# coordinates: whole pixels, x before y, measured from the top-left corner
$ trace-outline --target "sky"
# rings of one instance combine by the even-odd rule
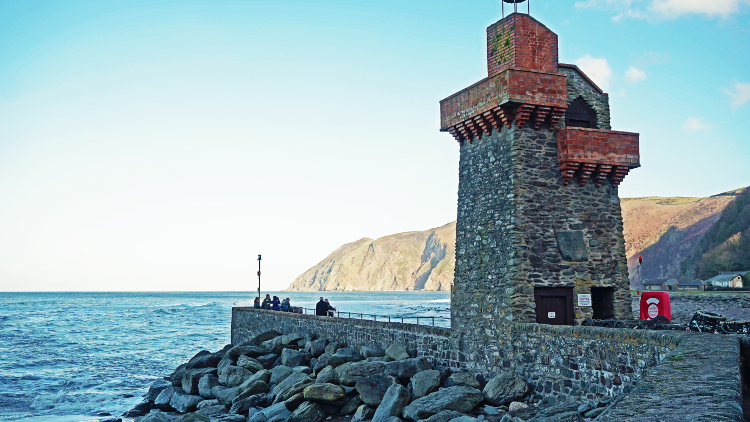
[[[500,0],[455,1],[435,0],[199,1],[139,0],[78,1],[0,1],[0,291],[247,291],[257,289],[257,255],[262,254],[262,289],[280,290],[345,242],[441,226],[456,219],[459,147],[449,134],[439,132],[439,101],[486,77],[486,27],[502,18]],[[560,62],[576,64],[609,94],[613,129],[640,133],[641,168],[633,170],[621,184],[620,197],[713,195],[750,184],[750,0],[532,0],[530,14],[559,35]]]

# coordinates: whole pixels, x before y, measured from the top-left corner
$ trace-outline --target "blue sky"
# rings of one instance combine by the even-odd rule
[[[340,245],[362,238],[437,227],[455,219],[458,147],[450,135],[438,132],[439,100],[486,76],[485,27],[501,18],[500,1],[158,1],[0,1],[0,222],[0,291],[33,290],[247,290],[255,288],[256,254],[263,254],[263,287],[281,289]],[[746,0],[593,0],[577,2],[533,0],[530,13],[559,35],[561,62],[576,63],[610,95],[613,129],[641,133],[641,167],[628,174],[620,190],[621,196],[706,196],[749,185],[750,162],[750,2]]]

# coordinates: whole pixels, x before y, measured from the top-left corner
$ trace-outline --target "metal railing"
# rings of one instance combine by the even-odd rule
[[[448,321],[450,326],[450,317],[419,316],[410,317],[398,316],[390,316],[370,314],[351,312],[329,311],[329,316],[339,318],[366,320],[370,320],[383,322],[407,324],[418,325],[435,326],[435,321]],[[304,315],[316,315],[316,310],[312,308],[301,308]],[[428,321],[428,323],[424,323],[424,321]],[[409,321],[415,321],[413,323]]]

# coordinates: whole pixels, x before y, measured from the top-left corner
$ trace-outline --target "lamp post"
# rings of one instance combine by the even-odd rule
[[[258,279],[258,299],[260,302],[261,298],[261,289],[260,285],[261,277],[261,269],[260,271],[261,263],[261,256],[259,253],[258,258],[258,273],[257,271]]]

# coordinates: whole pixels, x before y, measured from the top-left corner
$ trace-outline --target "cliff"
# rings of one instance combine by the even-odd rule
[[[370,290],[412,290],[449,291],[455,266],[455,221],[441,227],[424,231],[401,233],[388,236],[375,240],[365,238],[342,246],[294,280],[288,289],[294,291],[327,290],[365,291]]]

